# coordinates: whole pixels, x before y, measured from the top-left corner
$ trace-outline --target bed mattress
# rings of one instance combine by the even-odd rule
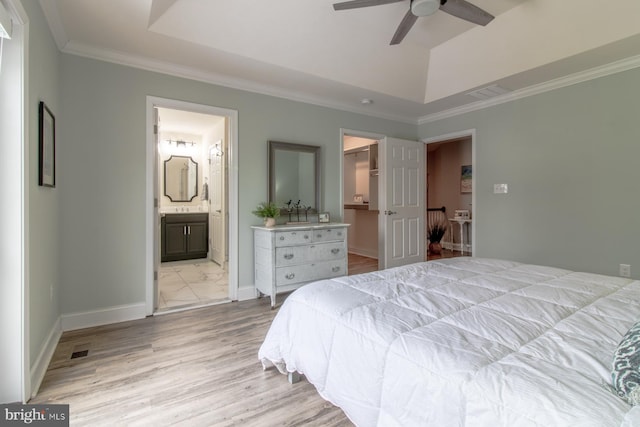
[[[270,327],[258,356],[265,368],[275,366],[283,373],[297,371],[316,387],[322,397],[342,408],[347,416],[358,426],[595,426],[599,427],[628,425],[630,406],[610,391],[612,355],[622,336],[640,316],[640,281],[506,261],[465,257],[414,264],[382,271],[315,282],[296,291],[287,298]]]

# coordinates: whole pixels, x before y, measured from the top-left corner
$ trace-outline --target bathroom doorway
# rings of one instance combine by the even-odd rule
[[[192,104],[186,106],[160,103],[152,106],[156,124],[154,174],[155,201],[154,214],[154,284],[152,294],[154,314],[158,314],[228,302],[235,298],[237,274],[229,268],[236,263],[230,259],[229,240],[230,228],[230,212],[233,208],[230,198],[230,188],[229,163],[232,140],[233,116],[194,108]]]

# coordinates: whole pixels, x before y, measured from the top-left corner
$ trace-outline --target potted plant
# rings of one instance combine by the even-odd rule
[[[252,211],[253,214],[259,217],[264,218],[264,222],[265,226],[269,227],[273,227],[275,224],[275,220],[280,214],[280,209],[275,203],[271,202],[268,202],[259,204],[256,210]]]
[[[447,229],[446,224],[438,222],[430,225],[427,231],[427,237],[430,242],[428,248],[430,253],[437,255],[441,253],[442,248],[441,241]]]

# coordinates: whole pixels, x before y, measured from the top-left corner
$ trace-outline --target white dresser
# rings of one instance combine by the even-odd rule
[[[271,307],[275,306],[276,294],[291,291],[309,282],[332,277],[347,275],[347,230],[348,224],[329,223],[324,224],[284,225],[272,227],[254,226],[255,285],[259,295],[269,295],[271,299]]]

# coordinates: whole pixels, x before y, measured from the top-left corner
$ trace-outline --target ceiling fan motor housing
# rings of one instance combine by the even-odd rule
[[[439,9],[441,2],[440,0],[413,0],[411,3],[411,10],[412,14],[419,17],[432,15]]]

